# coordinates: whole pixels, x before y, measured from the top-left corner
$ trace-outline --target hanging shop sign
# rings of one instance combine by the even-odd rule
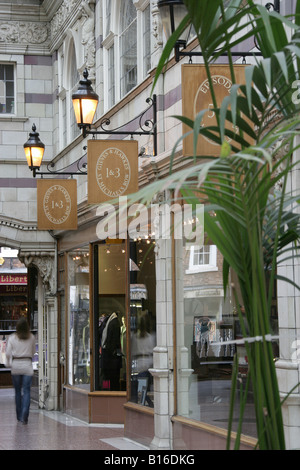
[[[207,109],[207,111],[204,115],[202,123],[203,126],[215,126],[217,122],[213,108],[213,102],[209,83],[204,65],[186,64],[182,66],[182,115],[194,121],[199,111]],[[214,90],[216,97],[217,105],[220,106],[224,98],[229,95],[232,85],[230,70],[229,66],[223,65],[212,65],[210,68]],[[199,134],[197,148],[197,155],[220,156],[220,146],[212,140]],[[183,152],[184,156],[194,156],[194,151],[193,134],[191,134],[183,140]],[[236,83],[240,84],[244,83],[244,65],[235,65],[234,68]],[[183,123],[183,135],[192,129]],[[228,123],[228,128],[235,130],[231,123]],[[230,138],[226,138],[227,141],[230,145]]]
[[[128,140],[119,141],[115,140],[88,140],[88,203],[91,204],[106,202],[128,194],[138,191],[138,141]]]
[[[38,209],[37,213],[38,225],[39,230],[77,230],[77,184],[76,180],[50,179],[42,179],[37,181],[37,191]]]

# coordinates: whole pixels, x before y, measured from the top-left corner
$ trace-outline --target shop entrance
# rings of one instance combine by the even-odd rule
[[[148,406],[153,407],[153,388],[152,377],[148,370],[153,366],[153,352],[156,342],[156,288],[154,243],[151,238],[132,240],[107,240],[103,243],[94,246],[94,321],[95,335],[94,339],[95,363],[95,390],[104,391],[128,391],[128,397],[130,401]]]
[[[124,240],[107,240],[105,243],[94,245],[94,297],[95,353],[95,390],[110,391],[126,391],[126,366],[127,350],[126,346],[127,316],[127,269],[126,244]]]
[[[144,239],[131,240],[111,239],[75,248],[67,253],[67,274],[66,279],[68,287],[66,304],[68,309],[66,328],[66,367],[64,391],[64,401],[65,411],[86,421],[95,422],[124,423],[124,404],[129,401],[135,404],[153,408],[154,402],[153,379],[148,369],[153,366],[153,349],[156,343],[156,288],[155,265],[155,242],[149,237]]]
[[[32,330],[37,327],[37,316],[35,315],[36,307],[35,309],[34,293],[29,286],[34,286],[29,280],[35,276],[31,269],[28,271],[24,264],[18,258],[18,251],[5,247],[0,247],[0,386],[11,386],[10,370],[5,367],[5,355],[6,345],[10,335],[16,330],[16,324],[21,317],[26,317]],[[37,369],[37,363],[38,359],[36,354],[33,362],[34,368]]]

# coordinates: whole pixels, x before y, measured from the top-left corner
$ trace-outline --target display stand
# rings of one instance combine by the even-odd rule
[[[2,329],[4,330],[0,330],[0,388],[7,387],[12,387],[11,373],[11,369],[6,367],[5,364],[5,354],[8,337],[16,331],[14,330],[6,330]]]

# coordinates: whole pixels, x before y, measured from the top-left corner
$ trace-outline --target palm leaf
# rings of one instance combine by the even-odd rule
[[[286,194],[287,179],[297,163],[292,161],[292,156],[298,147],[294,140],[299,124],[299,104],[293,102],[291,82],[300,78],[300,41],[299,37],[300,11],[300,0],[297,1],[295,18],[285,18],[275,12],[270,13],[263,7],[251,1],[230,0],[225,8],[222,0],[183,0],[187,7],[187,15],[166,45],[158,65],[153,87],[162,73],[181,31],[190,21],[195,29],[210,85],[217,122],[215,126],[202,126],[201,121],[205,110],[201,110],[194,121],[183,117],[178,118],[190,127],[195,149],[199,133],[224,146],[225,136],[230,138],[231,154],[203,161],[204,156],[195,155],[191,166],[175,173],[170,174],[167,179],[156,181],[128,199],[130,204],[136,199],[149,204],[156,193],[168,189],[177,201],[181,199],[191,204],[205,202],[205,229],[209,237],[217,246],[224,258],[223,271],[224,291],[228,286],[230,269],[235,271],[245,309],[245,317],[238,311],[245,336],[248,324],[250,337],[262,336],[263,340],[245,344],[249,361],[249,370],[254,396],[259,449],[285,449],[279,392],[271,345],[266,338],[271,331],[269,319],[274,278],[278,278],[276,268],[279,261],[295,255],[292,251],[299,242],[300,232],[299,217],[294,214],[291,204],[298,205],[300,197]],[[245,69],[245,84],[236,83],[231,53],[234,47],[241,46],[252,34],[262,51],[263,58]],[[228,53],[233,85],[230,95],[218,107],[211,80],[210,66],[222,53]],[[283,148],[285,142],[284,138],[291,144],[280,159],[277,147]],[[242,399],[241,420],[247,393],[247,388]],[[280,181],[282,189],[279,193],[275,190]],[[232,131],[232,126],[237,126],[238,132]],[[170,158],[173,163],[175,147]],[[184,136],[179,138],[176,144],[180,144]],[[266,281],[266,268],[270,282]]]

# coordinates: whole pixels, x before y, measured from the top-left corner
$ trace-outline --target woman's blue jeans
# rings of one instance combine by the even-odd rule
[[[30,393],[32,381],[32,376],[24,375],[12,375],[12,379],[15,390],[15,398],[16,408],[17,420],[22,422],[27,423],[29,414],[30,402]]]

